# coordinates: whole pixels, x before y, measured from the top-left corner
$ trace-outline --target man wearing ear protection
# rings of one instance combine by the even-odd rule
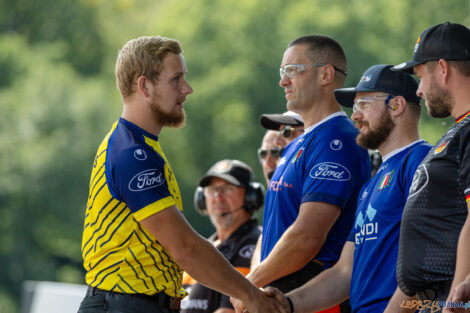
[[[195,193],[194,204],[198,212],[204,215],[208,215],[216,231],[209,239],[232,265],[244,275],[248,274],[252,255],[261,230],[256,219],[252,219],[252,214],[262,206],[264,199],[264,191],[262,185],[252,180],[252,169],[246,164],[238,160],[222,160],[213,165],[201,179]],[[210,313],[214,312],[221,313],[234,313],[233,307],[230,302],[229,297],[206,287],[185,275],[183,283],[189,292],[189,297],[182,302],[182,313]]]
[[[397,289],[396,268],[401,217],[406,201],[415,171],[432,146],[420,139],[418,131],[418,122],[420,114],[420,100],[416,93],[418,85],[411,75],[391,71],[391,65],[376,65],[366,70],[356,88],[335,89],[335,98],[343,106],[353,108],[352,119],[360,131],[356,140],[363,148],[378,149],[383,158],[383,162],[374,177],[363,186],[359,196],[354,224],[339,260],[333,267],[324,271],[303,286],[287,294],[295,309],[296,313],[317,311],[340,302],[349,297],[353,313],[362,313],[383,312]],[[402,293],[397,293],[389,305],[399,309],[401,302],[407,298]],[[277,294],[280,301],[283,297]]]

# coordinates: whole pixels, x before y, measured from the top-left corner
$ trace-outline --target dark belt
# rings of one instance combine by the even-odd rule
[[[315,259],[310,262],[303,268],[296,272],[290,274],[270,283],[269,285],[278,289],[284,293],[286,293],[299,287],[303,285],[312,278],[320,273],[323,269],[324,263]]]
[[[137,294],[131,294],[127,293],[124,295],[135,297],[149,301],[158,305],[165,308],[169,308],[171,310],[180,310],[180,305],[181,299],[179,298],[169,296],[162,292],[153,295]],[[95,287],[90,286],[89,285],[85,296],[91,296],[99,294],[112,294],[123,295],[123,293],[116,292],[104,290]]]

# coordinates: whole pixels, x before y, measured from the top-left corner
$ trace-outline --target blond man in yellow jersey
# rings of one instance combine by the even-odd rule
[[[187,294],[181,285],[181,275],[183,269],[202,284],[233,297],[242,299],[250,313],[263,312],[283,312],[275,306],[275,300],[266,296],[234,269],[212,245],[196,233],[187,222],[182,213],[182,202],[175,176],[159,144],[158,137],[163,127],[181,127],[186,119],[182,104],[193,90],[185,79],[186,66],[179,43],[171,38],[157,37],[142,37],[129,41],[119,53],[116,65],[116,79],[124,107],[122,115],[100,145],[93,165],[88,202],[85,215],[82,250],[88,290],[78,312],[179,312],[179,300]]]

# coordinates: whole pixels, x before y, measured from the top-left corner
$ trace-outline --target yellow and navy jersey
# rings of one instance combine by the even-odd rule
[[[87,284],[102,289],[125,293],[137,293],[151,295],[162,291],[173,297],[184,297],[187,293],[182,287],[182,270],[156,239],[140,225],[140,221],[175,204],[182,211],[182,202],[178,186],[174,175],[156,137],[121,117],[114,125],[101,144],[96,155],[90,180],[88,201],[86,210],[82,243],[82,252]]]

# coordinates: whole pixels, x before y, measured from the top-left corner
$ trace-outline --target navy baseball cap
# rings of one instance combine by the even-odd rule
[[[389,93],[395,96],[402,96],[407,100],[420,105],[420,98],[415,94],[418,88],[418,84],[411,74],[402,72],[392,71],[392,65],[374,65],[365,71],[356,87],[336,89],[334,95],[338,103],[345,107],[353,107],[355,97],[357,92],[382,92]]]
[[[412,56],[412,60],[400,64],[393,67],[393,70],[413,73],[413,67],[429,61],[436,61],[440,59],[451,60],[470,60],[470,30],[466,27],[460,24],[447,22],[441,24],[435,25],[428,28],[420,34],[415,45],[414,51]]]
[[[225,159],[218,162],[211,167],[206,174],[199,182],[199,186],[204,187],[208,186],[212,178],[216,177],[224,180],[236,186],[242,187],[243,186],[247,187],[252,179],[252,171],[250,166],[243,162],[238,160],[229,160]]]

